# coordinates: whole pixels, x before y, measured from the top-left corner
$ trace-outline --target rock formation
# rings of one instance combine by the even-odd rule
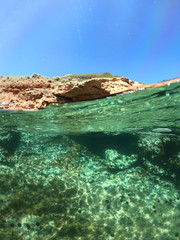
[[[139,82],[135,82],[125,77],[99,78],[93,78],[88,80],[80,81],[66,81],[64,82],[46,78],[42,77],[38,74],[35,74],[31,77],[15,77],[10,80],[8,76],[6,79],[0,78],[0,109],[17,110],[28,110],[32,111],[46,108],[47,105],[52,104],[60,104],[62,103],[79,101],[96,99],[105,97],[125,92],[132,91],[154,87],[158,87],[172,82],[176,82],[180,80],[180,79],[176,79],[155,84],[147,85]]]

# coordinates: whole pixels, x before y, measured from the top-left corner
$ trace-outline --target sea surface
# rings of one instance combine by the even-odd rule
[[[101,99],[58,105],[49,105],[47,109],[33,112],[17,111],[0,111],[0,240],[117,240],[175,240],[180,239],[180,83],[174,83],[162,87],[121,94]]]

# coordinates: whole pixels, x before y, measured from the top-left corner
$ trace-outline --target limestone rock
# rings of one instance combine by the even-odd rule
[[[120,93],[131,91],[135,91],[147,88],[158,87],[163,85],[168,84],[179,81],[179,79],[176,79],[155,84],[146,85],[142,83],[132,81],[125,77],[98,78],[94,78],[87,80],[81,81],[69,81],[64,82],[42,77],[38,74],[33,74],[32,78],[28,76],[22,77],[7,77],[4,81],[4,77],[0,79],[0,109],[17,110],[29,110],[31,111],[40,109],[44,109],[49,104],[59,104],[69,102],[88,100],[102,98]]]

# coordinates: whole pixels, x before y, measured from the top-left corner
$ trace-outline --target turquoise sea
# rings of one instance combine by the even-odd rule
[[[123,94],[96,100],[79,102],[60,105],[49,105],[47,109],[34,112],[14,111],[0,111],[0,240],[152,240],[175,240],[180,239],[180,83],[174,83],[162,87]]]

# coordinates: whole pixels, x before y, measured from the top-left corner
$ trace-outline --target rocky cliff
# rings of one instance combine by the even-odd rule
[[[155,84],[148,85],[138,82],[132,81],[125,77],[110,77],[94,78],[88,79],[81,81],[77,80],[69,81],[58,81],[55,79],[51,79],[43,77],[35,73],[32,77],[0,77],[0,109],[17,110],[37,110],[46,108],[47,105],[52,104],[58,104],[95,99],[102,98],[120,93],[139,90],[148,88],[161,86],[172,82],[176,82],[180,80],[180,79],[176,79]]]

